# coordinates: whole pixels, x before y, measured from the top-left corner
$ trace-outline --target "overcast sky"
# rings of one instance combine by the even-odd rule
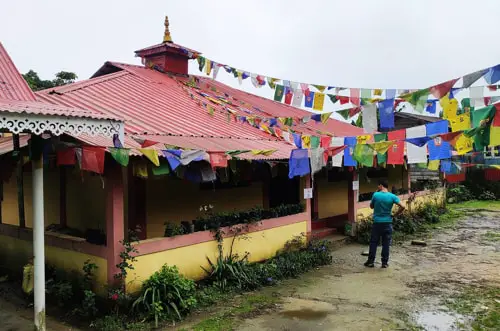
[[[500,0],[406,0],[332,0],[328,1],[266,0],[240,1],[228,0],[206,1],[197,0],[181,1],[94,0],[78,1],[56,0],[17,0],[2,1],[0,13],[0,39],[22,73],[34,69],[45,79],[52,79],[56,72],[63,70],[76,72],[80,79],[88,79],[106,60],[140,64],[133,51],[162,41],[164,16],[169,15],[171,34],[174,42],[201,52],[208,58],[248,71],[291,80],[328,85],[367,88],[422,88],[500,63],[500,47],[497,22],[500,5]],[[248,91],[271,97],[273,92],[268,88],[256,90],[247,79],[241,87]],[[238,88],[237,81],[222,70],[219,74],[220,80]],[[191,65],[190,72],[197,73],[196,65]]]

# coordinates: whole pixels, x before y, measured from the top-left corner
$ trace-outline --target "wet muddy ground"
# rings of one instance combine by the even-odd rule
[[[470,329],[470,318],[459,314],[447,308],[455,296],[466,288],[474,286],[500,286],[500,241],[490,239],[500,232],[500,213],[483,210],[467,211],[468,218],[458,222],[454,228],[437,230],[430,238],[425,238],[427,246],[413,246],[408,242],[391,248],[390,269],[381,269],[378,263],[374,269],[368,269],[362,266],[366,258],[360,254],[366,247],[353,244],[333,252],[334,263],[291,282],[277,290],[283,299],[283,304],[277,309],[266,314],[242,321],[238,330],[439,330],[457,330],[459,325],[466,330]]]
[[[297,279],[286,281],[281,286],[267,288],[257,293],[277,297],[280,303],[272,308],[256,311],[242,319],[237,316],[230,329],[247,331],[262,330],[300,331],[305,330],[459,330],[470,330],[470,318],[448,308],[454,297],[467,288],[500,286],[500,212],[481,210],[467,211],[467,217],[453,228],[438,230],[425,239],[428,246],[413,246],[408,242],[392,246],[390,269],[381,269],[379,262],[374,269],[367,269],[362,265],[366,258],[360,254],[367,247],[355,244],[347,245],[333,252],[333,264],[314,271]],[[22,308],[16,303],[0,299],[0,330],[23,331],[32,329],[32,308]],[[191,317],[178,328],[187,331],[207,317],[214,316],[215,312],[208,311],[203,314]],[[76,330],[49,318],[48,323],[50,330]],[[209,330],[228,330],[223,327]]]

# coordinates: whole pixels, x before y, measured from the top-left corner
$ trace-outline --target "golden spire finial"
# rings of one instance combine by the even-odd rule
[[[165,29],[163,40],[163,43],[170,42],[172,42],[172,40],[169,29],[169,23],[168,16],[166,16],[165,19],[164,23]]]

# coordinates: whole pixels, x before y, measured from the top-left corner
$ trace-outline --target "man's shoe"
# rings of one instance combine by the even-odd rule
[[[365,267],[373,268],[374,267],[374,263],[369,261],[366,261],[364,264]]]
[[[382,266],[382,268],[387,268],[390,266],[386,263],[383,263]]]

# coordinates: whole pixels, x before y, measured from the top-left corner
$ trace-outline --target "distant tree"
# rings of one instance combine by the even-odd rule
[[[75,73],[63,71],[56,73],[55,79],[51,80],[42,80],[35,71],[30,70],[25,74],[22,75],[30,87],[33,91],[37,91],[51,88],[68,84],[75,82],[78,77]]]

